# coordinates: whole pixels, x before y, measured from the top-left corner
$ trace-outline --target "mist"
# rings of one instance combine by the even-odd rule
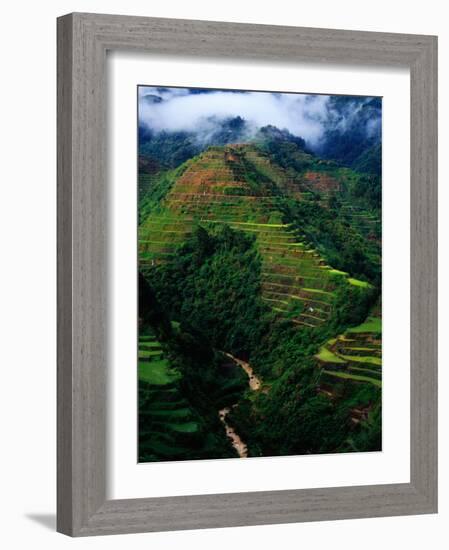
[[[343,132],[354,124],[364,104],[372,98],[360,97],[351,97],[341,106],[337,108],[333,99],[337,96],[288,93],[229,91],[221,90],[203,90],[184,88],[161,88],[141,86],[139,90],[139,125],[156,132],[177,132],[182,131],[195,134],[199,141],[206,141],[225,120],[239,116],[246,121],[244,139],[250,141],[261,127],[272,125],[304,139],[309,147],[318,149],[327,130]],[[363,121],[364,128],[360,128],[370,137],[380,130],[380,116]]]

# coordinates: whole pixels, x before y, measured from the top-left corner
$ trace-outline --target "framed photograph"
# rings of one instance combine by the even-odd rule
[[[394,34],[75,13],[58,18],[58,532],[78,536],[432,513],[437,512],[437,38],[432,36]]]

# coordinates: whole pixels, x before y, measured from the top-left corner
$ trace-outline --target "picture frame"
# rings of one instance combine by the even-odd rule
[[[58,18],[58,322],[57,531],[72,536],[80,536],[315,521],[433,513],[437,512],[437,37],[431,36],[321,29],[77,13]],[[106,444],[107,308],[107,173],[106,150],[106,52],[112,50],[127,50],[146,53],[256,59],[276,61],[299,61],[406,67],[410,68],[411,128],[411,213],[411,335],[410,483],[112,500],[107,500]]]

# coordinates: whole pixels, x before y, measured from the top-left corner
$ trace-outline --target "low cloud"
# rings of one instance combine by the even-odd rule
[[[247,122],[248,139],[262,126],[271,125],[290,131],[294,135],[302,137],[312,147],[318,146],[326,130],[332,127],[344,131],[345,126],[352,124],[353,118],[369,98],[355,98],[348,102],[343,113],[335,110],[331,100],[332,96],[285,93],[257,92],[238,92],[221,90],[202,92],[185,88],[169,88],[139,87],[139,124],[156,132],[163,131],[185,131],[195,133],[201,141],[201,135],[211,135],[223,120],[239,116]],[[372,131],[380,123],[380,119],[369,122],[366,129],[367,133]],[[145,96],[155,96],[153,100]]]

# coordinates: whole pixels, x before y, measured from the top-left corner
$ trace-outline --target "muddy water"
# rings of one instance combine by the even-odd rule
[[[248,456],[247,446],[236,431],[227,423],[226,418],[230,412],[232,407],[227,407],[219,410],[219,417],[225,428],[227,436],[231,441],[234,448],[237,452],[240,458],[247,458]],[[249,388],[254,391],[260,390],[262,383],[260,379],[255,375],[251,366],[246,362],[233,356],[225,351],[225,355],[244,370],[248,377]]]

